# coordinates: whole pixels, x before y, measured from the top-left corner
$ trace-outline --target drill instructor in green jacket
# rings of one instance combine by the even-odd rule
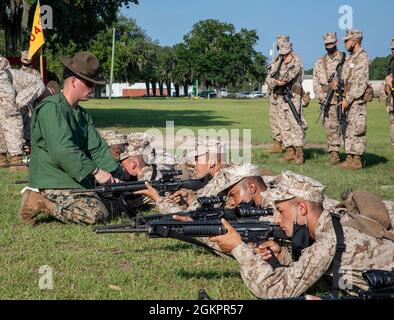
[[[99,61],[93,54],[86,52],[78,52],[72,58],[62,57],[61,61],[64,65],[64,89],[62,93],[43,100],[34,111],[31,122],[32,149],[29,174],[29,189],[23,193],[19,215],[22,222],[29,224],[35,224],[35,218],[38,213],[44,212],[65,223],[93,224],[107,220],[111,215],[104,202],[95,194],[70,194],[69,189],[88,188],[95,182],[99,184],[108,184],[116,182],[113,174],[121,174],[119,163],[113,158],[106,142],[95,129],[92,119],[85,109],[79,106],[79,102],[89,100],[91,96],[95,85],[104,85],[105,81],[98,80]]]

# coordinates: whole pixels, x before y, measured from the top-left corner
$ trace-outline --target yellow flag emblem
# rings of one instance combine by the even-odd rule
[[[31,59],[36,52],[43,46],[45,42],[44,35],[41,23],[40,10],[40,4],[38,0],[34,16],[31,35],[30,36],[30,44],[28,54],[29,59]]]

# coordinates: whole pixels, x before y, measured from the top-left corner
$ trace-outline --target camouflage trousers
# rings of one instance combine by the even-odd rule
[[[349,108],[347,116],[347,126],[345,138],[345,148],[346,154],[350,154],[360,156],[364,154],[366,146],[367,120],[367,104],[363,101],[355,101]]]
[[[278,126],[280,129],[283,144],[286,148],[291,147],[303,147],[305,143],[305,132],[307,128],[307,124],[304,117],[303,112],[301,105],[301,96],[294,94],[292,100],[298,112],[301,112],[302,126],[299,125],[293,114],[289,105],[285,102],[281,96],[278,96],[277,100],[278,116]]]
[[[335,105],[331,105],[328,114],[324,119],[324,126],[326,133],[328,152],[339,152],[340,148],[339,122],[338,120],[337,111],[337,106]]]
[[[394,148],[394,112],[390,112],[389,118],[390,120],[390,131],[391,143]]]
[[[272,138],[273,140],[278,142],[282,142],[282,138],[281,133],[279,126],[279,114],[277,105],[275,99],[270,94],[269,118],[269,125],[271,133]]]
[[[8,78],[8,74],[3,71],[0,71],[0,143],[1,153],[5,153],[8,152],[11,156],[20,155],[22,154],[23,134],[23,121],[21,112],[16,103],[16,93]]]
[[[51,215],[62,222],[67,224],[74,223],[84,225],[88,225],[105,222],[113,217],[114,215],[119,213],[116,203],[107,199],[102,199],[94,193],[86,194],[72,194],[67,190],[53,190],[47,189],[40,191],[47,199],[56,204]]]

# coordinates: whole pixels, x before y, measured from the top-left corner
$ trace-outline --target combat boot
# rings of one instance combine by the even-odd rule
[[[7,154],[5,153],[0,153],[0,167],[8,167],[9,165],[8,159],[7,158]]]
[[[28,172],[28,167],[24,164],[22,160],[22,156],[18,155],[14,156],[11,156],[9,160],[9,167],[10,165],[9,171],[14,173],[19,172]]]
[[[353,159],[352,155],[348,154],[346,160],[341,164],[338,166],[342,169],[349,169],[352,164],[353,160]]]
[[[295,164],[300,165],[304,164],[304,156],[303,147],[297,147],[296,150],[295,160]]]
[[[359,170],[363,168],[363,165],[361,160],[361,156],[355,156],[357,155],[353,156],[353,160],[351,166],[350,164],[349,169],[354,170]]]
[[[282,153],[282,143],[275,140],[273,140],[271,147],[267,152],[267,153],[272,154]]]
[[[337,152],[330,152],[330,158],[329,163],[332,165],[336,165],[340,162],[339,153]]]
[[[23,193],[19,210],[18,214],[21,222],[30,225],[35,225],[35,218],[40,212],[44,213],[51,214],[55,206],[55,204],[44,197],[41,193],[37,192],[27,189]]]
[[[284,157],[285,162],[286,161],[290,161],[295,159],[296,157],[295,148],[293,147],[289,147],[287,148],[286,149],[286,153]]]

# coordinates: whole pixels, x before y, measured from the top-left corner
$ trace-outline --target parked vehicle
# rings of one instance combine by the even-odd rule
[[[240,99],[248,99],[250,97],[251,93],[249,92],[241,92],[237,93],[237,98]]]
[[[261,98],[265,97],[265,96],[262,92],[258,91],[255,91],[251,93],[248,98],[252,99]]]

